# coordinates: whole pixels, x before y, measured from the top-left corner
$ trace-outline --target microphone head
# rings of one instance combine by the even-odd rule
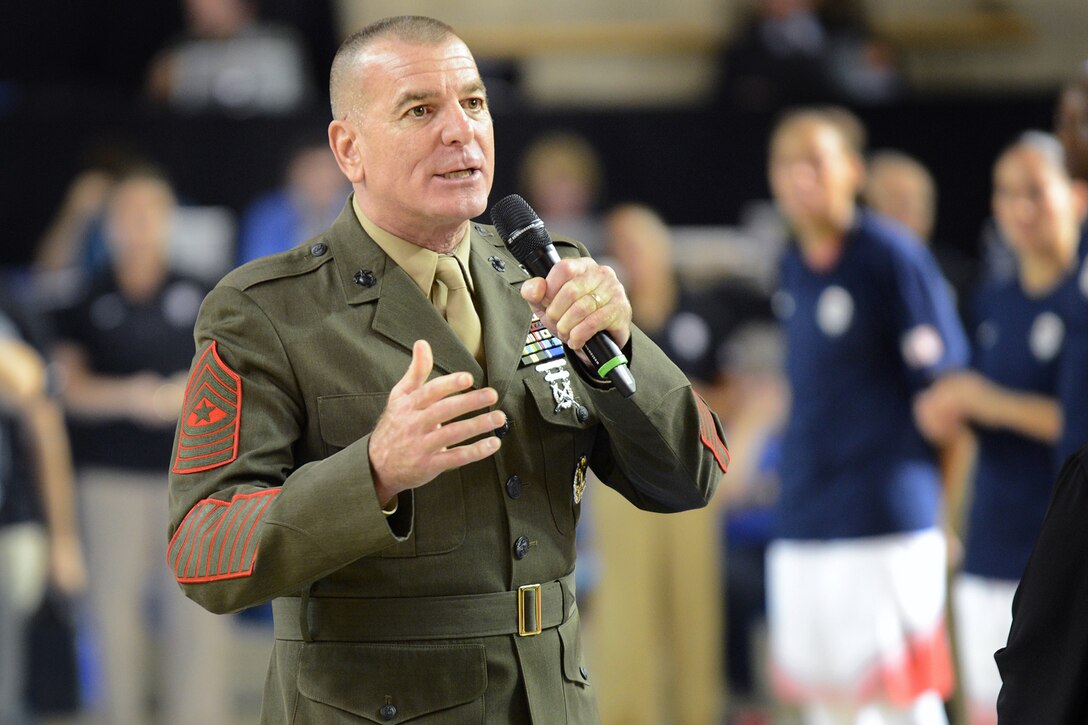
[[[551,244],[551,240],[538,215],[520,195],[511,194],[495,203],[490,212],[491,219],[499,234],[513,255],[523,263],[527,255]]]
[[[501,199],[493,205],[490,212],[491,220],[503,240],[507,240],[515,231],[525,228],[539,219],[538,215],[524,199],[519,194],[511,194]]]

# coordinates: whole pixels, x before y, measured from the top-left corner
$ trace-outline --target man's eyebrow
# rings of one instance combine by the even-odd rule
[[[397,99],[394,108],[398,110],[431,100],[442,94],[438,90],[409,90],[400,95]],[[486,88],[482,80],[476,80],[465,84],[459,90],[458,95],[477,95],[486,96]]]
[[[394,108],[399,109],[431,99],[438,95],[437,91],[425,90],[412,90],[401,94],[397,99]]]
[[[475,80],[463,86],[461,90],[462,94],[474,94],[486,96],[486,87],[482,80]]]

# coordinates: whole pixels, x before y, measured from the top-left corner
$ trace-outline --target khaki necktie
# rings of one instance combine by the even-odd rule
[[[477,360],[481,360],[482,348],[481,323],[474,307],[471,294],[467,287],[465,276],[457,258],[451,255],[439,254],[436,272],[436,288],[433,300],[440,313],[444,315],[451,328]]]

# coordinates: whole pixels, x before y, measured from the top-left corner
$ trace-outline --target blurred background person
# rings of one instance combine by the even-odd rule
[[[533,140],[523,152],[518,164],[519,186],[526,200],[546,223],[550,230],[584,241],[591,254],[598,256],[603,251],[600,244],[601,234],[598,206],[602,193],[604,174],[601,160],[591,143],[578,133],[554,130],[542,134]]]
[[[602,720],[606,723],[716,723],[722,707],[721,603],[724,597],[720,576],[719,511],[710,509],[651,520],[629,512],[618,497],[600,496],[588,512],[600,561],[600,578],[594,593],[590,628]],[[699,393],[719,412],[728,431],[729,411],[740,411],[742,392],[724,365],[725,345],[737,331],[750,322],[770,319],[768,300],[754,289],[732,282],[693,292],[676,275],[672,234],[656,210],[641,204],[622,204],[608,210],[603,219],[605,253],[613,259],[630,298],[636,323],[683,369]]]
[[[939,527],[941,481],[934,449],[920,434],[912,415],[912,398],[939,376],[966,364],[967,346],[955,310],[930,252],[899,225],[892,225],[855,205],[863,180],[864,127],[842,108],[809,108],[788,113],[774,127],[770,139],[768,176],[775,200],[792,229],[796,245],[783,256],[775,308],[785,329],[791,407],[782,444],[781,487],[776,515],[776,537],[768,552],[768,612],[771,656],[776,688],[783,699],[801,706],[804,723],[947,723],[942,699],[951,693],[953,676],[945,626],[945,539]]]
[[[259,197],[248,206],[242,218],[237,263],[241,264],[256,258],[286,250],[326,229],[340,212],[351,189],[340,172],[329,147],[327,134],[322,130],[299,139],[287,156],[283,182],[280,187]]]
[[[739,30],[729,42],[722,55],[722,95],[728,103],[750,111],[771,111],[791,105],[817,102],[886,103],[901,96],[905,87],[895,47],[871,31],[857,3],[810,0],[758,0],[749,16],[741,21]]]
[[[932,238],[936,216],[936,186],[931,174],[919,161],[902,152],[887,149],[874,152],[869,157],[862,193],[863,200],[870,208],[902,224],[928,245]]]
[[[784,342],[780,325],[759,318],[743,325],[727,339],[721,358],[731,391],[727,434],[743,454],[735,456],[730,469],[729,497],[720,508],[720,538],[724,588],[724,662],[728,695],[727,713],[735,725],[756,725],[773,722],[774,711],[766,669],[766,552],[774,534],[775,507],[780,486],[781,438],[789,398],[783,372]]]
[[[978,292],[969,324],[974,336],[971,369],[944,376],[919,398],[920,418],[934,440],[967,433],[968,426],[977,439],[977,456],[970,487],[971,501],[963,566],[954,586],[958,649],[970,725],[996,725],[996,704],[1001,682],[993,655],[1007,641],[1014,592],[1042,523],[1055,473],[1052,448],[1061,431],[1061,410],[1056,396],[1059,355],[1064,341],[1064,324],[1059,316],[1062,289],[1075,265],[1080,223],[1086,199],[1077,194],[1065,167],[1061,144],[1050,134],[1030,131],[1002,152],[994,165],[993,213],[1017,260],[1018,275],[1010,280],[993,280]]]
[[[259,17],[258,0],[184,0],[186,28],[184,35],[167,46],[153,60],[148,70],[146,92],[151,101],[181,112],[223,112],[241,116],[298,111],[314,98],[307,62],[307,51],[301,37],[290,27],[268,22]]]
[[[155,701],[165,723],[227,723],[229,716],[227,657],[230,651],[230,620],[214,617],[180,596],[165,564],[167,494],[165,461],[169,461],[189,363],[193,352],[192,328],[206,288],[171,271],[167,262],[167,238],[176,201],[170,184],[156,168],[134,168],[118,179],[106,203],[104,227],[111,263],[55,317],[58,337],[55,356],[63,374],[62,397],[70,418],[84,533],[87,544],[95,644],[104,681],[102,709],[109,723],[135,725],[155,721],[148,707]],[[163,633],[163,668],[150,667],[149,643],[157,633]],[[161,671],[163,688],[151,690],[148,677]]]
[[[596,675],[597,698],[603,724],[713,723],[720,717],[721,701],[719,603],[722,593],[717,564],[716,515],[713,507],[669,517],[653,517],[630,512],[621,497],[603,494],[595,499],[589,513],[600,566],[600,577],[594,590],[588,644]],[[696,317],[691,324],[702,326],[683,357],[677,357],[665,329],[677,310],[680,292],[672,263],[670,233],[662,219],[646,206],[624,205],[607,212],[604,227],[607,254],[615,259],[617,271],[630,299],[635,323],[685,372],[701,363],[701,393],[719,381],[713,355],[718,345],[705,318]]]
[[[949,283],[958,303],[966,301],[974,288],[978,263],[954,248],[939,243],[934,237],[937,214],[937,185],[928,168],[913,156],[894,149],[882,149],[869,154],[861,200],[874,211],[902,224],[930,249]]]
[[[30,620],[49,586],[63,598],[75,597],[87,584],[77,522],[71,457],[61,407],[52,395],[50,376],[39,346],[44,344],[23,311],[5,295],[0,295],[0,722],[13,725],[33,722],[27,701],[29,660],[27,649]]]
[[[140,163],[138,155],[123,142],[99,138],[89,143],[83,153],[84,159],[82,167],[69,181],[60,204],[53,214],[36,246],[33,270],[46,278],[55,274],[76,270],[76,276],[89,274],[109,266],[103,229],[106,202],[118,178],[129,168]],[[73,281],[69,275],[59,286],[69,288]]]
[[[753,284],[737,279],[722,280],[697,289],[683,283],[677,274],[674,256],[676,252],[672,233],[660,215],[648,205],[627,203],[612,207],[603,218],[604,253],[616,263],[625,285],[636,291],[631,303],[640,328],[648,334],[691,379],[696,389],[725,420],[734,406],[730,398],[730,378],[722,362],[726,345],[734,333],[747,323],[773,320],[768,297]]]

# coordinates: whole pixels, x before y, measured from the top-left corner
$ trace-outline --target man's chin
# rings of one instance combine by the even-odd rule
[[[466,220],[475,218],[485,213],[487,209],[487,194],[473,194],[472,196],[455,199],[451,199],[449,204],[443,205],[439,213],[446,218],[453,220]]]

